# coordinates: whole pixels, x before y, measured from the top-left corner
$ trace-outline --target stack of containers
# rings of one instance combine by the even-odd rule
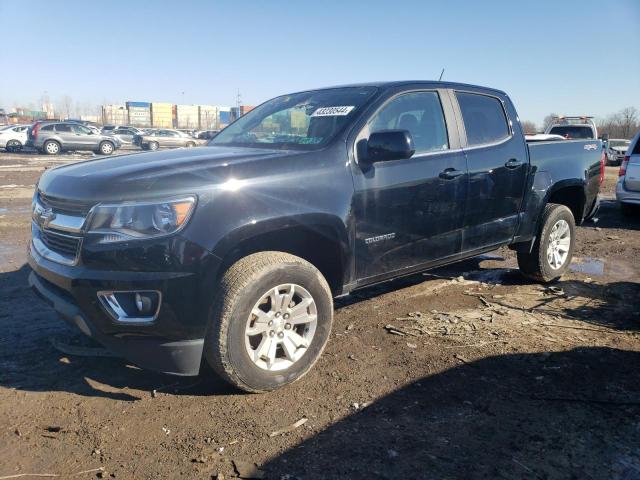
[[[196,105],[176,105],[176,114],[177,128],[182,129],[199,129],[199,107]]]
[[[151,127],[151,120],[150,103],[146,102],[126,102],[129,117],[129,121],[132,126],[144,128]]]
[[[125,104],[107,104],[102,106],[102,121],[104,125],[127,125],[129,120],[128,119],[128,113]]]
[[[218,107],[211,105],[199,105],[199,121],[200,129],[205,130],[218,130]]]
[[[167,103],[151,102],[151,125],[155,128],[173,128],[173,104]]]
[[[255,106],[245,105],[241,105],[240,108],[240,114],[241,116],[244,115],[250,111],[255,108]]]

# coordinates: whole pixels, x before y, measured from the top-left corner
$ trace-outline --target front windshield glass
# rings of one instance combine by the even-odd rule
[[[311,150],[323,147],[340,132],[350,119],[363,108],[375,92],[376,87],[347,87],[305,92],[277,97],[252,110],[222,131],[207,144],[211,146],[239,146],[243,147]]]

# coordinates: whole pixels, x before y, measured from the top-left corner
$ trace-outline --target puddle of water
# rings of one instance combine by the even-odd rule
[[[574,257],[569,268],[571,271],[583,273],[588,275],[601,276],[606,276],[616,280],[637,281],[640,277],[640,273],[632,266],[628,263],[618,259],[607,259],[605,260],[592,257]]]
[[[574,258],[569,268],[570,270],[587,274],[600,276],[604,275],[604,269],[605,265],[604,261],[593,258],[585,257],[587,258]]]
[[[9,211],[8,210],[7,208],[1,208],[0,206],[0,213],[4,213]]]

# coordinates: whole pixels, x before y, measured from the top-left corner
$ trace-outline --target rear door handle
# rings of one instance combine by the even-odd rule
[[[519,167],[523,165],[523,162],[521,162],[514,158],[511,158],[513,159],[509,159],[505,164],[505,167],[509,169],[514,169]]]
[[[439,174],[439,177],[446,180],[454,179],[464,174],[464,171],[458,170],[454,168],[447,168]]]

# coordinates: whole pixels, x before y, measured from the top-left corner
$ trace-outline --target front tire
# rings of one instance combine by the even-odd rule
[[[99,148],[99,153],[103,154],[104,155],[110,155],[114,152],[115,148],[113,144],[109,141],[105,141],[100,143]]]
[[[148,148],[150,151],[154,151],[158,150],[159,146],[158,142],[149,142],[148,147]]]
[[[7,152],[8,152],[12,153],[21,151],[23,146],[22,146],[21,142],[20,142],[16,140],[12,140],[8,141],[5,148]]]
[[[535,241],[531,250],[521,248],[517,252],[517,258],[520,271],[527,277],[539,282],[548,283],[559,279],[566,270],[570,264],[575,246],[575,221],[571,210],[564,205],[554,204],[547,204],[544,209],[539,229]]]
[[[218,288],[218,293],[211,308],[208,332],[205,339],[204,354],[209,365],[225,380],[238,388],[248,392],[267,392],[296,381],[307,373],[319,358],[329,338],[333,316],[333,305],[331,291],[325,279],[315,267],[301,258],[283,252],[260,252],[240,259],[225,272]]]
[[[186,145],[187,148],[191,148],[196,146],[197,145],[193,142],[187,142]]]
[[[61,148],[59,143],[55,141],[51,140],[44,142],[43,148],[43,152],[49,155],[56,155],[60,153]]]

